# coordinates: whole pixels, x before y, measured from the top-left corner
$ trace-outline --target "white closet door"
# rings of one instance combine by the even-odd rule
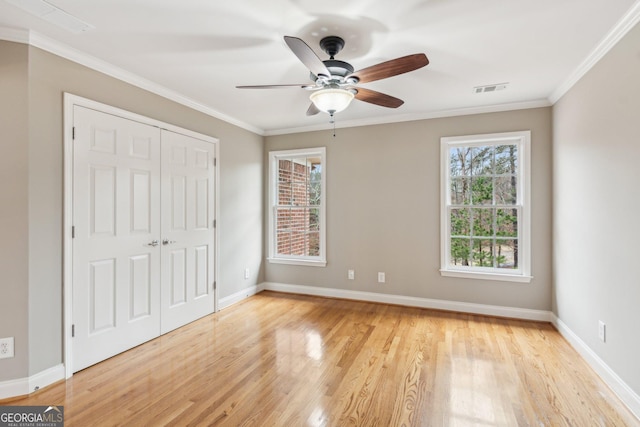
[[[214,145],[195,138],[172,132],[163,130],[161,135],[162,147],[162,207],[161,222],[162,236],[161,275],[162,279],[161,304],[161,332],[165,333],[213,312],[214,308],[214,231],[213,221],[215,212],[214,199],[215,180],[214,167]]]
[[[158,336],[160,332],[160,254],[161,250],[160,213],[160,129],[82,107],[74,106],[74,123],[73,222],[75,229],[73,244],[73,316],[75,333],[73,343],[73,372],[77,371]]]

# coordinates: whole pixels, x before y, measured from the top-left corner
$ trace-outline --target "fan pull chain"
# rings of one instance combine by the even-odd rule
[[[335,138],[336,136],[335,129],[336,131],[335,118],[332,112],[330,115],[330,123],[333,124],[333,137]]]

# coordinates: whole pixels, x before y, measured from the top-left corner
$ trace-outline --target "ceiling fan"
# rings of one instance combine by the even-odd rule
[[[397,108],[405,102],[400,99],[374,90],[359,87],[358,84],[370,82],[409,72],[426,66],[429,62],[425,54],[412,54],[377,64],[354,72],[353,66],[347,62],[334,59],[335,55],[341,51],[345,43],[343,39],[337,36],[328,36],[320,40],[320,48],[329,55],[330,59],[322,61],[308,45],[300,38],[288,36],[283,36],[287,45],[298,58],[310,71],[310,78],[313,83],[297,84],[263,85],[235,86],[242,89],[269,89],[276,88],[297,87],[312,91],[310,98],[312,102],[306,113],[309,117],[322,111],[328,113],[332,117],[336,113],[345,109],[354,98],[362,101],[389,108]]]

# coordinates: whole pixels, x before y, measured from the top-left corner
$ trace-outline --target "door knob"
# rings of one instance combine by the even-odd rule
[[[163,245],[166,245],[176,243],[176,241],[172,240],[164,239],[162,242]]]
[[[158,240],[155,240],[151,241],[151,242],[147,244],[147,246],[151,246],[154,247],[159,245],[159,244]]]

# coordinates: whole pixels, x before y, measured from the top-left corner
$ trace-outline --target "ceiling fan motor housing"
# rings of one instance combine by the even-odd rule
[[[345,41],[341,38],[337,36],[327,36],[320,40],[320,45],[321,49],[329,55],[330,59],[334,59],[334,56],[341,51],[345,44]]]
[[[320,40],[319,44],[322,50],[330,56],[330,59],[322,61],[330,73],[332,78],[337,77],[345,78],[346,77],[354,72],[354,67],[347,62],[334,59],[335,56],[343,49],[345,42],[341,37],[335,36],[327,36]],[[311,79],[315,80],[313,74]]]

